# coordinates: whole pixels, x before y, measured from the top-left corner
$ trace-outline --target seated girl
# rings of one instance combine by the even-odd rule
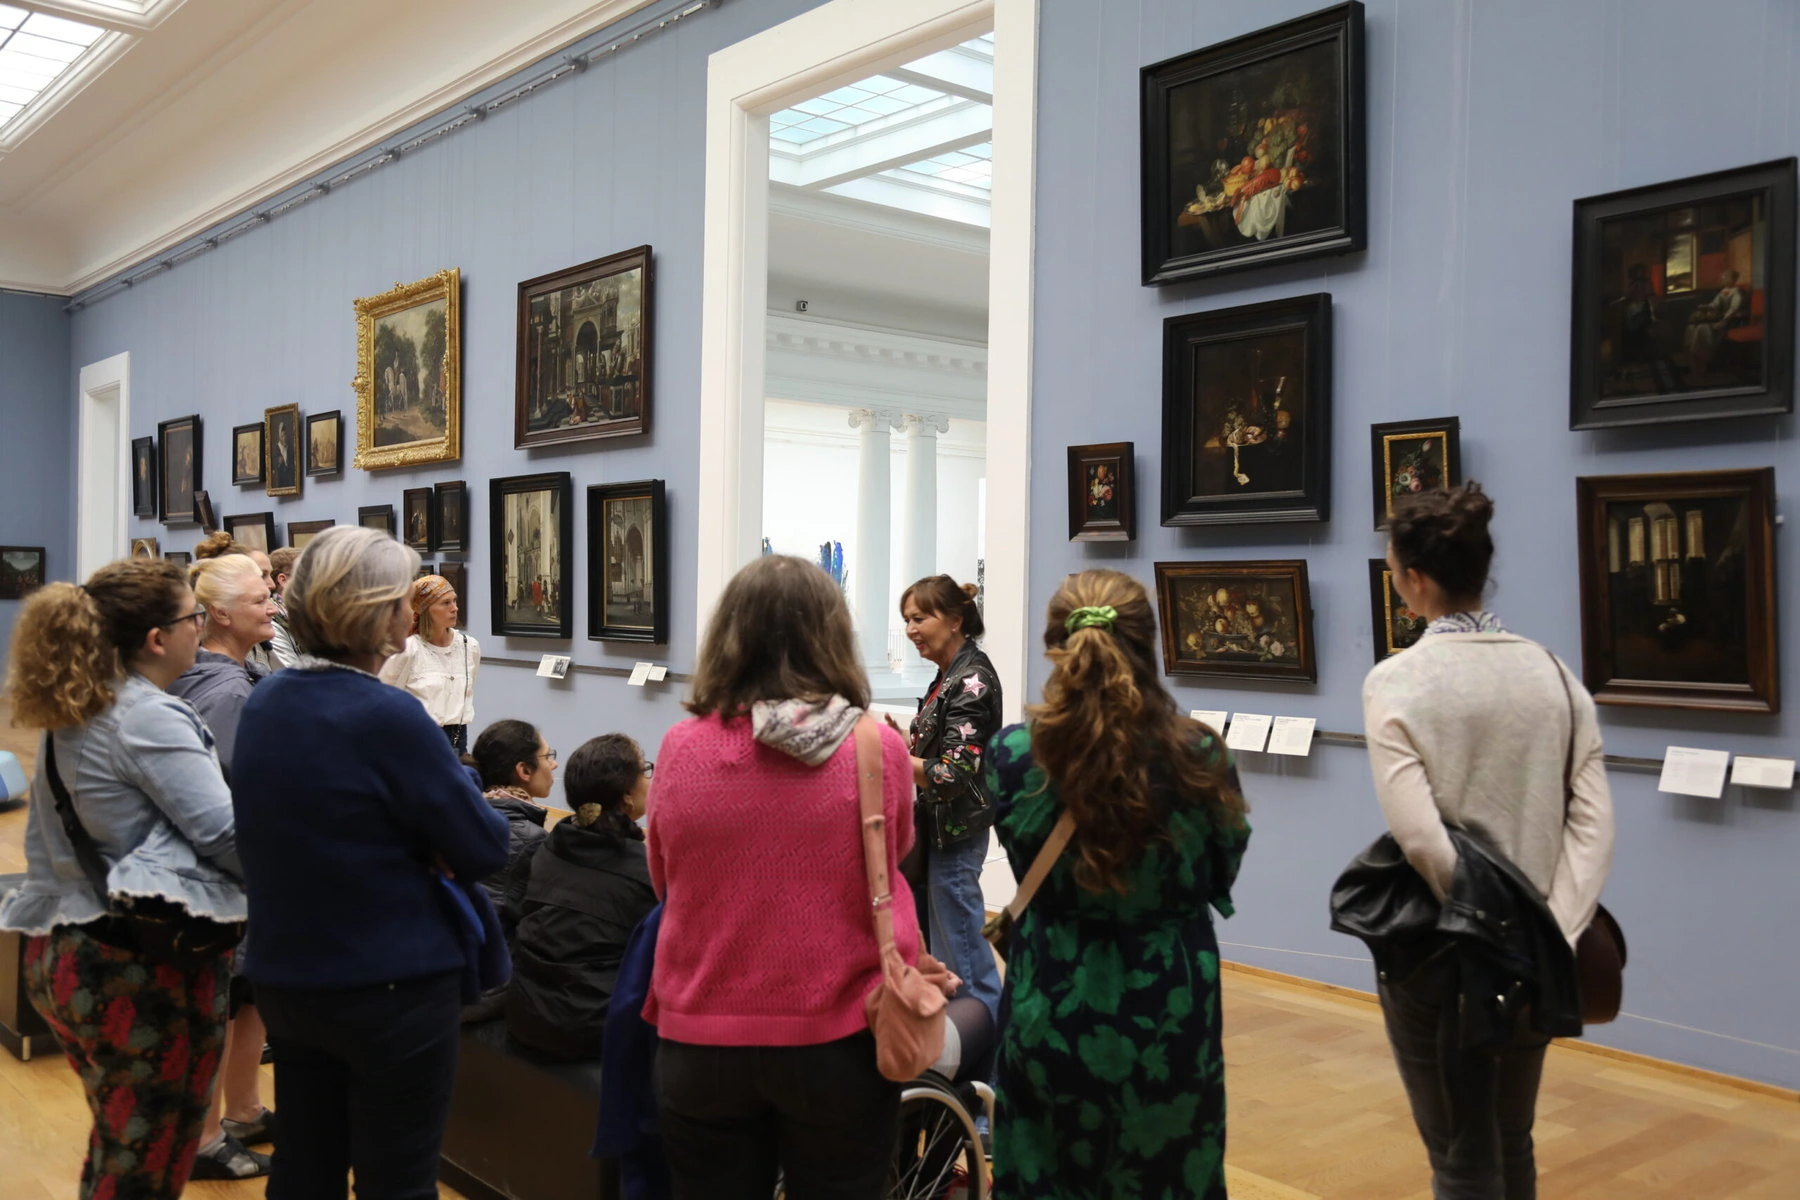
[[[625,945],[633,930],[657,903],[648,870],[644,836],[635,823],[644,813],[652,769],[631,737],[609,733],[586,741],[564,765],[564,792],[574,816],[555,825],[533,858],[513,950],[514,972],[506,1003],[508,1031],[514,1040],[542,1056],[559,1061],[577,1061],[599,1057],[603,1028]]]

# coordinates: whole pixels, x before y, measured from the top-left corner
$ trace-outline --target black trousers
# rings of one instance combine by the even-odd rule
[[[1536,1176],[1532,1129],[1547,1040],[1526,1030],[1501,1050],[1460,1050],[1455,1041],[1455,983],[1446,959],[1426,963],[1401,984],[1380,983],[1379,992],[1389,1038],[1414,1117],[1433,1170],[1433,1200],[1536,1200]]]
[[[865,1032],[831,1043],[797,1047],[719,1047],[661,1041],[657,1069],[662,1129],[676,1200],[769,1200],[780,1171],[788,1200],[880,1200],[898,1128],[901,1085],[883,1079],[876,1066],[873,1036]]]
[[[275,1108],[282,1124],[266,1195],[271,1200],[342,1200],[347,1194],[347,1173],[354,1168],[358,1195],[369,1200],[435,1200],[442,1138],[457,1066],[460,1004],[460,974],[453,972],[347,990],[257,987],[257,1003],[267,1025],[275,1069]]]

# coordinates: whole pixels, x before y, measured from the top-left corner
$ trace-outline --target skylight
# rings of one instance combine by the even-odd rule
[[[76,64],[106,31],[98,27],[0,3],[0,130]]]
[[[770,181],[806,191],[819,191],[977,225],[986,225],[991,181],[993,34],[987,34],[781,110],[770,117]]]

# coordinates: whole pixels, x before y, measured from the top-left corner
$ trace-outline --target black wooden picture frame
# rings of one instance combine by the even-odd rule
[[[265,422],[258,422],[233,427],[232,438],[231,483],[237,486],[261,486],[266,478]]]
[[[288,545],[297,550],[303,550],[312,539],[336,524],[334,519],[317,519],[302,521],[290,521],[287,526],[288,534]]]
[[[1582,199],[1574,203],[1570,429],[1583,430],[1793,412],[1796,234],[1796,158],[1790,158]]]
[[[343,434],[341,409],[329,412],[310,414],[305,417],[306,437],[306,476],[315,478],[334,477],[341,475],[343,468]]]
[[[1068,446],[1068,481],[1069,537],[1070,541],[1134,541],[1136,534],[1135,448],[1132,442]]]
[[[374,528],[392,536],[396,535],[397,525],[394,505],[361,506],[358,510],[358,525],[367,528]]]
[[[47,581],[46,548],[41,546],[16,546],[0,545],[0,600],[21,600]]]
[[[236,541],[250,549],[267,553],[280,547],[273,510],[256,513],[226,515],[223,519],[223,528]]]
[[[1298,559],[1159,562],[1154,565],[1159,622],[1162,631],[1165,674],[1172,676],[1317,682],[1307,562]]]
[[[588,637],[592,640],[661,644],[668,642],[669,616],[669,555],[665,481],[658,479],[588,487]]]
[[[653,404],[654,312],[654,258],[651,246],[643,245],[518,284],[515,398],[515,448],[638,435],[650,432]]]
[[[436,547],[436,504],[434,487],[425,487],[404,489],[401,510],[401,531],[398,536],[407,545],[423,554],[433,552]]]
[[[1159,285],[1266,265],[1363,250],[1367,240],[1365,75],[1363,6],[1355,0],[1140,69],[1142,282]]]
[[[468,524],[469,512],[467,483],[460,481],[436,483],[434,499],[435,545],[439,552],[466,552],[470,543]]]
[[[566,639],[572,637],[573,583],[573,483],[568,471],[490,479],[490,592],[492,632],[498,636]]]
[[[1324,521],[1330,516],[1332,373],[1331,296],[1318,294],[1167,318],[1164,323],[1161,524],[1168,526]]]
[[[159,422],[156,438],[159,451],[158,491],[160,518],[163,524],[184,524],[196,522],[200,517],[196,495],[202,490],[204,441],[202,418],[194,414]]]
[[[1771,714],[1780,712],[1780,656],[1774,532],[1775,469],[1765,468],[1577,478],[1577,496],[1583,680],[1599,704]]]
[[[154,436],[147,436],[131,441],[132,497],[133,515],[153,519],[158,515],[158,465],[157,444]]]
[[[1450,417],[1375,424],[1371,426],[1371,480],[1374,529],[1386,530],[1392,518],[1394,501],[1407,493],[1459,486],[1462,482],[1459,417]]]

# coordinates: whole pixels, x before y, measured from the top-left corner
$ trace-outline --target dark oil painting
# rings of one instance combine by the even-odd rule
[[[45,551],[44,547],[0,546],[0,600],[19,600],[45,583]]]
[[[651,398],[651,250],[646,246],[520,284],[518,368],[514,443],[519,447],[643,433],[648,430]]]
[[[1584,678],[1600,702],[1777,712],[1772,526],[1773,469],[1578,479],[1583,511],[1582,552]]]
[[[1363,246],[1361,6],[1352,3],[1144,69],[1144,282],[1159,283],[1283,259],[1354,250]]]
[[[1424,616],[1408,607],[1393,586],[1391,571],[1384,559],[1371,559],[1369,563],[1375,662],[1379,662],[1412,646],[1419,640],[1429,622]]]
[[[1257,562],[1156,563],[1159,615],[1164,629],[1165,673],[1260,678],[1316,679],[1305,562],[1296,560]]]

